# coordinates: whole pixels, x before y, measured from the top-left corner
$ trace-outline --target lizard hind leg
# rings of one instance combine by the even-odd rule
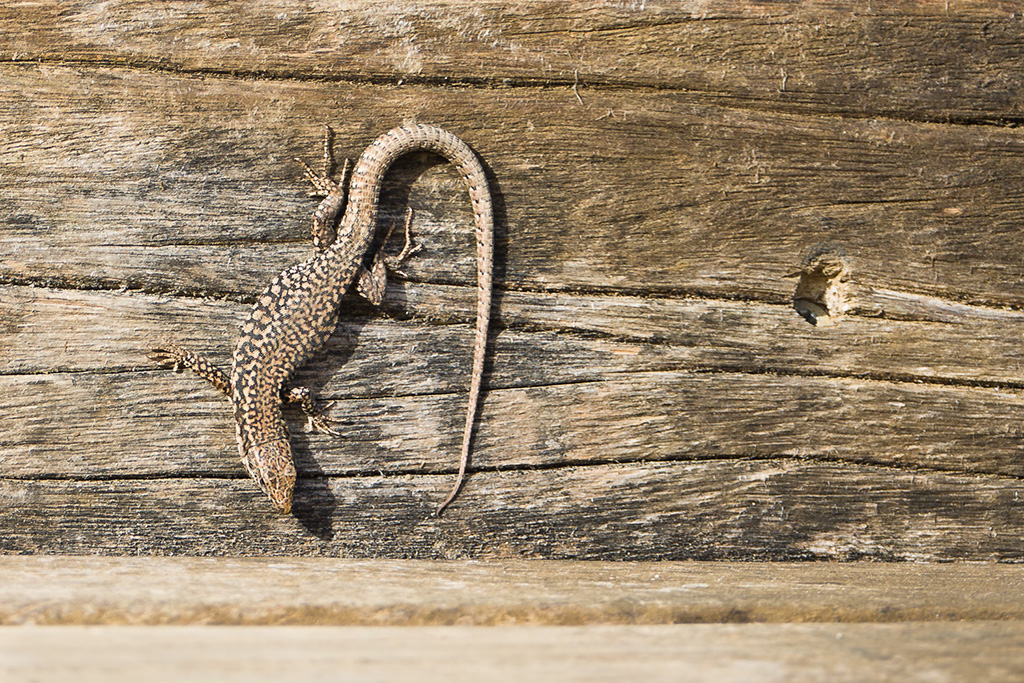
[[[340,184],[332,179],[334,165],[332,152],[333,132],[329,126],[325,126],[324,149],[324,170],[318,174],[302,159],[297,158],[294,160],[303,166],[305,178],[314,186],[309,196],[324,198],[314,212],[312,224],[312,239],[314,247],[318,252],[323,252],[333,244],[336,238],[335,225],[344,208],[346,197],[346,189],[351,170],[351,161],[345,158]]]
[[[420,249],[421,245],[413,243],[411,235],[411,225],[413,214],[413,209],[409,208],[405,223],[405,243],[402,250],[398,256],[391,258],[383,255],[383,249],[393,233],[395,226],[393,222],[375,255],[370,268],[361,268],[357,276],[356,286],[360,295],[372,304],[379,307],[383,302],[386,290],[388,270],[395,271],[412,255]]]

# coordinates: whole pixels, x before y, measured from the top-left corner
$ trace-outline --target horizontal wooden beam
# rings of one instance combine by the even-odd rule
[[[196,671],[221,682],[269,683],[291,679],[328,680],[340,675],[359,680],[414,680],[429,683],[448,683],[453,680],[522,681],[678,681],[683,674],[688,681],[712,683],[746,683],[752,680],[836,681],[841,680],[956,680],[1017,681],[1024,677],[1024,658],[1020,645],[1024,632],[1021,622],[979,622],[967,623],[835,624],[702,624],[669,626],[533,627],[267,627],[262,628],[149,626],[145,627],[78,627],[5,629],[0,640],[0,676],[12,683],[73,680],[88,683],[148,682],[169,683],[196,678]]]
[[[893,623],[1024,619],[1024,568],[1017,565],[963,564],[685,563],[517,561],[449,562],[307,558],[190,558],[0,557],[0,624],[140,624],[493,625],[556,625],[787,622]]]
[[[962,306],[958,324],[849,316],[829,328],[812,327],[788,306],[714,300],[651,300],[635,297],[508,293],[501,298],[499,318],[510,327],[492,335],[488,387],[474,450],[473,468],[506,470],[589,463],[793,457],[955,473],[1024,476],[1019,452],[1022,369],[1017,314]],[[5,476],[92,479],[104,477],[229,476],[240,474],[228,400],[196,376],[155,368],[144,355],[149,347],[168,340],[192,347],[228,369],[237,327],[246,313],[246,304],[134,294],[9,286],[0,291],[0,316],[9,321],[0,371],[7,420],[0,421],[0,448]],[[304,432],[298,412],[290,413],[301,470],[340,477],[378,471],[402,474],[450,471],[466,394],[472,330],[468,324],[444,324],[448,318],[469,322],[472,289],[410,285],[393,288],[393,310],[410,321],[358,315],[341,323],[323,355],[298,375],[297,382],[315,388],[344,426],[343,440]]]
[[[200,671],[226,681],[277,681],[290,677],[331,678],[341,671],[350,677],[443,682],[469,675],[488,680],[677,680],[683,670],[688,680],[724,682],[779,678],[790,680],[929,680],[935,678],[1015,680],[1024,675],[1024,575],[1020,566],[975,564],[670,563],[365,561],[318,558],[196,558],[0,557],[0,675],[6,681],[178,681]]]

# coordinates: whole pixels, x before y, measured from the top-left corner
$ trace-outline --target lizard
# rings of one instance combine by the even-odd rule
[[[493,262],[493,212],[491,196],[483,166],[471,148],[452,133],[430,124],[411,124],[398,127],[378,137],[363,152],[350,175],[346,203],[345,170],[340,184],[331,179],[331,133],[329,127],[324,139],[325,169],[320,176],[305,165],[306,177],[314,184],[314,194],[324,197],[313,214],[313,242],[318,252],[307,260],[291,266],[276,276],[258,297],[240,331],[228,375],[208,360],[173,343],[151,348],[149,358],[164,367],[189,368],[229,396],[233,406],[239,452],[245,469],[270,499],[274,508],[285,515],[291,511],[296,474],[281,402],[299,403],[315,431],[338,435],[317,407],[309,388],[287,386],[294,372],[327,342],[336,325],[342,296],[354,286],[374,305],[382,303],[387,270],[381,249],[371,254],[381,188],[385,173],[400,156],[413,151],[429,151],[444,157],[455,166],[468,187],[474,214],[477,261],[477,309],[469,394],[457,478],[449,494],[436,510],[438,516],[455,498],[464,483],[481,387],[491,305]],[[406,244],[398,261],[410,254],[409,215],[406,225]],[[337,230],[332,229],[340,212],[342,216]]]

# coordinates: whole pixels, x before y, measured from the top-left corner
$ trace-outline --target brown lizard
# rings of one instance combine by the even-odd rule
[[[375,254],[369,267],[365,266],[374,238],[382,179],[393,162],[405,153],[422,150],[437,153],[454,164],[467,184],[474,212],[477,249],[478,302],[469,399],[457,479],[448,497],[437,509],[439,515],[457,495],[465,476],[482,378],[491,303],[493,255],[493,209],[484,169],[472,149],[450,132],[435,126],[419,124],[398,127],[378,137],[362,154],[351,175],[346,205],[344,176],[340,185],[330,178],[330,131],[325,138],[325,172],[319,177],[306,166],[306,175],[324,198],[313,215],[313,240],[320,253],[281,272],[257,299],[236,343],[230,377],[204,358],[170,343],[151,350],[149,357],[166,367],[188,367],[228,395],[233,403],[239,452],[245,468],[282,514],[291,511],[296,473],[281,409],[282,401],[300,403],[314,430],[337,434],[318,410],[308,387],[285,387],[296,370],[327,341],[336,326],[341,298],[356,283],[359,291],[377,306],[382,302],[387,269],[380,251]],[[411,253],[408,221],[405,246],[399,260]],[[336,233],[332,227],[344,205],[343,217]]]

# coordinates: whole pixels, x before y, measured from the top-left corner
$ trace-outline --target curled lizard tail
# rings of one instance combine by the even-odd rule
[[[435,512],[439,516],[455,498],[463,485],[469,460],[474,425],[479,402],[487,343],[491,303],[493,272],[493,210],[491,197],[484,170],[475,153],[464,143],[451,133],[439,128],[420,125],[413,128],[436,143],[430,147],[445,156],[456,165],[467,184],[474,213],[477,259],[477,285],[478,297],[475,338],[468,404],[462,442],[458,475],[452,490]]]
[[[493,267],[493,207],[485,172],[479,158],[468,145],[452,133],[436,126],[424,124],[411,124],[398,127],[380,136],[364,151],[355,167],[350,184],[348,202],[336,239],[343,245],[355,242],[353,235],[371,235],[376,219],[381,184],[386,171],[397,158],[406,153],[420,150],[434,152],[446,158],[457,168],[467,185],[473,207],[477,250],[478,301],[472,371],[466,420],[462,444],[458,477],[450,494],[437,510],[438,515],[454,500],[462,485],[466,472],[481,388],[490,315]]]

